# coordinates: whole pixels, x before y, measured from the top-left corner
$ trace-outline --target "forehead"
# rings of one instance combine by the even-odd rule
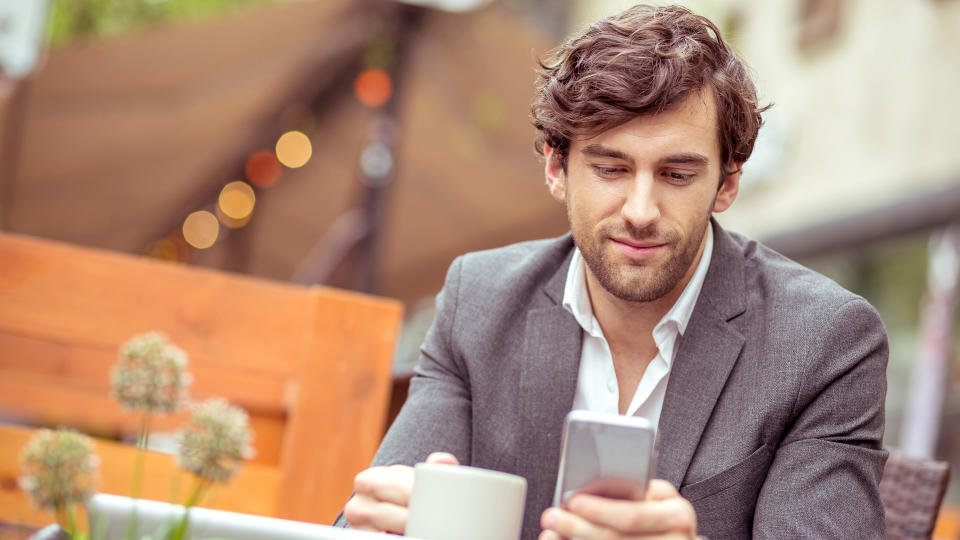
[[[690,95],[673,107],[661,113],[639,116],[626,123],[604,131],[590,138],[571,141],[571,154],[578,154],[586,147],[594,148],[598,144],[627,154],[637,159],[653,159],[666,154],[695,152],[707,156],[712,164],[720,160],[720,145],[718,133],[716,107],[712,91],[704,89]]]

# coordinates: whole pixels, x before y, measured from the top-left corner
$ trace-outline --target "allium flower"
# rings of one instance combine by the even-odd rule
[[[93,442],[88,436],[61,427],[58,431],[42,430],[33,436],[23,450],[21,457],[22,474],[19,483],[36,506],[49,510],[61,508],[73,503],[83,503],[95,493],[99,460],[93,453]]]
[[[121,348],[118,362],[113,368],[111,374],[111,396],[128,410],[144,410],[152,412],[164,413],[176,411],[186,399],[186,389],[190,382],[190,375],[184,371],[187,364],[187,355],[180,349],[171,344],[164,335],[157,332],[150,332],[133,338]]]
[[[224,398],[213,398],[198,405],[194,411],[190,420],[182,431],[178,458],[179,466],[213,482],[227,482],[240,468],[244,459],[251,457],[253,453],[250,443],[252,439],[252,433],[248,426],[248,414],[240,408],[229,404]]]

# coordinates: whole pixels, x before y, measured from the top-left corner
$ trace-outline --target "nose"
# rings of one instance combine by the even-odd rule
[[[655,183],[652,174],[638,173],[627,189],[621,210],[621,215],[627,223],[638,229],[643,229],[657,222],[660,217],[659,201]]]

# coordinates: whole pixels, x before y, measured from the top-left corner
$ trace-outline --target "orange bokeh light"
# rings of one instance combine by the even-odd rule
[[[280,177],[282,172],[282,168],[273,151],[267,150],[259,150],[250,155],[245,165],[245,174],[250,183],[261,188],[267,188],[276,184]]]
[[[228,184],[222,189],[218,198],[218,209],[227,216],[235,220],[242,220],[248,218],[254,209],[256,198],[252,187],[244,182],[240,181],[236,181]]]
[[[180,244],[170,237],[165,237],[154,243],[148,253],[150,257],[173,262],[179,262],[183,257]]]
[[[393,92],[393,84],[390,77],[384,70],[377,68],[368,68],[361,72],[357,77],[354,84],[355,95],[358,100],[365,105],[371,107],[379,107],[389,100]]]
[[[312,155],[312,146],[309,138],[304,133],[297,131],[289,131],[281,136],[276,145],[276,157],[283,165],[289,168],[298,168],[304,166],[310,159]]]

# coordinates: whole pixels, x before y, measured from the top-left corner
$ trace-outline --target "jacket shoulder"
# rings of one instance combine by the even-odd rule
[[[568,234],[557,238],[527,241],[493,249],[468,253],[461,257],[460,272],[460,289],[475,292],[483,292],[497,296],[510,295],[514,298],[524,289],[538,289],[548,282],[565,264],[572,252],[573,246],[572,237]]]
[[[845,288],[832,279],[785,256],[761,243],[729,231],[732,242],[742,251],[747,269],[747,290],[753,293],[761,293],[768,299],[782,305],[791,305],[800,311],[813,310],[835,310],[848,303],[862,303],[872,309],[865,299]]]

